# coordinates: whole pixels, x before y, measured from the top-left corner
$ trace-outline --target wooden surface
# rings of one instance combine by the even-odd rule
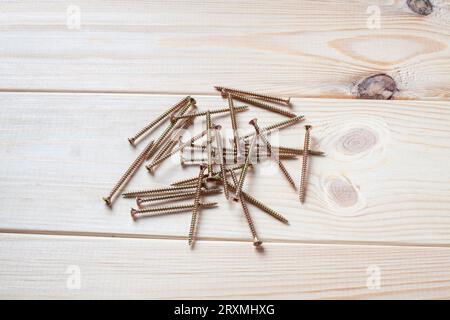
[[[80,30],[66,27],[68,1],[5,1],[0,4],[0,235],[0,298],[332,298],[450,298],[450,115],[449,2],[436,0],[434,11],[428,16],[415,15],[403,1],[282,1],[197,2],[135,1],[127,5],[117,1],[77,1],[81,14]],[[305,115],[306,121],[271,137],[273,143],[299,148],[303,145],[303,124],[312,124],[312,147],[324,151],[328,156],[312,158],[307,200],[303,207],[277,169],[266,162],[250,173],[244,189],[285,216],[291,224],[285,226],[253,206],[249,207],[264,245],[264,251],[256,251],[251,244],[248,229],[239,205],[224,200],[222,195],[210,197],[219,203],[219,209],[207,209],[201,214],[198,245],[191,251],[186,241],[190,220],[190,213],[133,221],[129,214],[133,201],[120,198],[110,211],[101,200],[149,139],[133,149],[126,140],[146,123],[189,93],[196,98],[200,110],[228,105],[213,89],[214,84],[294,96],[292,112]],[[152,176],[142,169],[126,189],[159,186],[197,174],[195,168],[180,169],[178,157],[172,158]],[[390,101],[356,99],[358,82],[378,72],[392,76],[399,90]],[[253,108],[237,115],[240,129],[251,132],[248,121],[256,116],[262,127],[284,118]],[[367,7],[377,4],[381,11],[381,29],[367,29]],[[81,288],[68,289],[69,269],[74,266],[80,269]],[[283,161],[295,179],[299,181],[300,161]],[[380,274],[380,288],[370,287],[373,268]],[[231,126],[227,117],[212,118],[227,129]],[[198,123],[191,132],[201,131]]]

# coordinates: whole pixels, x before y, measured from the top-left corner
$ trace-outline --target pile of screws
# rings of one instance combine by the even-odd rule
[[[149,172],[153,172],[163,162],[175,154],[180,153],[181,165],[199,165],[198,176],[174,182],[168,187],[125,192],[121,195],[126,198],[135,198],[139,209],[131,209],[132,218],[150,217],[189,211],[193,212],[189,230],[188,241],[190,246],[194,245],[199,211],[217,206],[217,202],[203,202],[202,199],[209,195],[223,193],[226,199],[231,199],[241,204],[243,213],[248,223],[254,245],[258,247],[263,243],[258,236],[247,204],[251,204],[283,223],[288,224],[288,220],[283,216],[243,190],[247,171],[263,159],[269,159],[275,162],[288,183],[297,193],[297,186],[281,160],[295,159],[301,154],[301,176],[298,190],[299,200],[302,204],[305,200],[308,170],[308,156],[313,155],[325,155],[320,151],[310,150],[310,125],[305,126],[304,144],[303,149],[298,149],[281,146],[272,146],[267,137],[273,130],[288,127],[304,120],[303,116],[297,115],[283,108],[290,105],[290,97],[288,99],[222,87],[215,87],[228,102],[228,108],[196,112],[196,100],[189,96],[184,98],[148,124],[128,140],[133,146],[153,129],[164,122],[168,122],[167,127],[157,139],[150,141],[112,189],[108,196],[103,198],[106,204],[111,207],[118,194],[145,161],[152,160],[146,167]],[[253,133],[240,137],[235,114],[248,110],[249,106],[234,106],[235,100],[246,104],[285,116],[287,120],[276,123],[260,129],[256,118],[248,122],[255,128]],[[212,122],[212,115],[229,113],[233,132],[230,149],[224,146],[221,130],[221,126]],[[197,118],[206,118],[206,129],[184,142],[180,139]],[[194,198],[192,203],[167,206],[152,206],[153,203],[160,201],[180,201]],[[206,141],[198,145],[204,136]],[[184,157],[187,151],[190,157]],[[195,157],[199,152],[201,157]]]

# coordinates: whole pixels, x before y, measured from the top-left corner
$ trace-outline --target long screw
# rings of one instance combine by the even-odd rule
[[[173,116],[171,117],[171,121],[175,120],[179,120],[185,118],[193,118],[206,115],[207,111],[202,111],[204,112],[199,112],[187,115],[179,116]],[[222,109],[211,110],[207,110],[209,111],[211,115],[218,114],[226,113],[230,112],[229,108],[220,108]],[[239,112],[246,111],[248,110],[248,106],[238,106],[234,108],[235,112]]]
[[[303,149],[299,149],[286,147],[278,147],[272,146],[272,149],[275,150],[280,150],[278,151],[282,154],[288,154],[303,155]],[[323,156],[326,154],[322,151],[310,150],[308,150],[308,154],[311,155]]]
[[[254,126],[256,134],[256,136],[260,137],[262,141],[266,144],[266,146],[268,149],[269,154],[272,154],[272,147],[268,140],[267,141],[266,137],[260,134],[260,129],[257,122],[257,118],[253,119],[252,119],[249,123]],[[279,167],[285,177],[294,189],[296,190],[296,186],[294,181],[284,165],[279,159],[275,159],[278,164]]]
[[[161,149],[155,157],[155,161],[159,160],[163,155],[169,152],[173,149],[187,129],[193,124],[194,120],[194,118],[187,118],[181,127],[175,132],[173,136]]]
[[[266,133],[276,129],[284,128],[295,124],[303,120],[304,120],[304,116],[300,115],[290,119],[275,123],[266,127],[260,128],[260,132],[262,133]],[[241,137],[240,139],[246,139],[254,135],[255,133],[256,132],[252,132],[248,134]]]
[[[277,113],[290,118],[294,118],[298,116],[297,115],[293,113],[275,106],[270,105],[266,103],[253,99],[247,97],[239,94],[234,94],[230,93],[230,94],[233,99],[241,101],[252,105],[266,110],[272,112]]]
[[[182,149],[190,145],[197,140],[201,139],[201,138],[207,134],[207,130],[204,130],[199,134],[195,136],[190,139],[185,143],[180,144],[178,147],[160,157],[157,161],[156,158],[152,163],[146,166],[146,168],[151,172],[152,168],[156,166]]]
[[[196,190],[191,192],[181,193],[165,195],[161,195],[150,197],[145,197],[141,198],[141,197],[136,198],[136,202],[139,208],[140,207],[141,207],[148,203],[159,201],[170,200],[176,200],[176,201],[194,198],[196,194]],[[208,189],[202,188],[201,191],[202,195],[217,193],[221,192],[221,188],[212,188]]]
[[[256,134],[253,138],[249,149],[244,163],[244,166],[241,172],[240,177],[238,184],[236,188],[235,196],[233,198],[234,201],[239,201],[240,193],[241,193],[244,182],[248,169],[254,147],[256,141],[258,136]]]
[[[261,100],[270,102],[286,104],[286,105],[290,105],[290,98],[285,99],[285,98],[278,97],[264,94],[261,94],[253,92],[234,89],[225,87],[215,86],[215,89],[222,93],[222,95],[224,91],[227,92],[236,93],[245,95],[257,98]]]
[[[206,119],[207,139],[207,173],[209,178],[211,178],[213,169],[212,166],[212,134],[211,130],[212,126],[211,115],[209,111],[207,111],[206,115]]]
[[[187,104],[190,101],[191,97],[187,96],[159,116],[139,131],[133,137],[129,138],[128,139],[131,145],[135,146],[135,141],[151,129],[164,120],[169,117],[170,114],[176,111]]]
[[[132,208],[131,211],[131,215],[134,220],[141,217],[157,216],[175,213],[193,210],[194,206],[195,205],[190,204],[186,205],[181,205],[161,207],[156,207],[144,209],[137,210]],[[204,208],[209,208],[214,207],[218,204],[215,202],[210,203],[199,203],[198,206]]]
[[[303,152],[303,158],[301,172],[301,177],[299,193],[299,199],[301,203],[304,203],[306,192],[307,177],[308,171],[308,159],[309,153],[310,137],[310,133],[311,125],[306,125],[305,128],[305,132]]]
[[[171,184],[173,186],[191,184],[196,182],[198,178],[196,177],[192,177],[194,178],[189,178],[176,181]],[[240,164],[226,169],[226,172],[234,171],[242,169],[244,165],[242,164]],[[221,171],[214,171],[213,174],[213,176],[221,174]]]
[[[115,194],[123,187],[124,187],[129,178],[133,176],[139,167],[141,166],[145,159],[147,154],[151,149],[153,147],[154,141],[151,141],[138,156],[124,173],[119,180],[112,189],[107,197],[102,198],[109,207],[112,207],[112,202],[113,204]]]
[[[202,165],[200,166],[199,175],[197,181],[196,195],[195,196],[193,208],[192,212],[192,216],[189,233],[188,238],[188,242],[189,246],[192,246],[194,242],[194,238],[197,226],[198,221],[198,217],[200,202],[202,180],[204,176],[205,167],[206,166]]]
[[[237,159],[237,155],[239,148],[239,139],[237,123],[236,116],[236,108],[235,108],[232,96],[229,93],[227,97],[228,101],[230,114],[231,123],[232,125],[234,144],[233,142],[234,154]],[[235,163],[237,162],[236,160]]]
[[[221,173],[224,178],[223,180],[224,186],[224,194],[226,199],[229,199],[229,195],[226,176],[226,172],[225,161],[226,163],[225,155],[223,151],[222,139],[221,132],[221,126],[216,126],[216,134],[215,134],[217,149],[219,152],[219,162]]]
[[[263,242],[259,240],[254,224],[253,220],[251,216],[245,199],[242,193],[241,193],[239,197],[240,197],[239,201],[240,200],[243,211],[253,238],[253,242],[254,246],[259,247],[262,243]],[[230,172],[234,185],[238,184],[237,183],[237,179],[236,176],[234,172]],[[226,177],[225,176],[222,180],[224,184],[224,187],[228,188],[228,185],[226,181]]]
[[[123,197],[128,198],[133,198],[146,195],[156,194],[167,193],[191,189],[194,189],[198,186],[195,184],[188,184],[186,185],[178,186],[174,186],[159,188],[150,189],[144,190],[140,190],[127,192],[122,194]]]
[[[173,121],[175,122],[170,122],[166,129],[164,131],[156,141],[152,149],[147,156],[147,160],[151,158],[159,148],[161,144],[165,142],[167,138],[171,133],[175,127],[177,123],[177,121]],[[196,108],[195,102],[196,103],[195,99],[191,98],[190,103],[185,106],[180,110],[179,115],[181,115],[185,114],[190,107]]]
[[[274,218],[286,224],[289,224],[288,220],[282,215],[269,207],[260,201],[249,194],[243,191],[241,193],[246,201],[251,204],[268,214]],[[236,187],[230,184],[228,184],[228,186],[231,192],[235,192],[236,191]]]

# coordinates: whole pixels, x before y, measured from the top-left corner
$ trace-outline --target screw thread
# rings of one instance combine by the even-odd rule
[[[133,137],[128,139],[131,144],[134,145],[135,141],[159,123],[165,119],[168,118],[171,113],[175,112],[179,109],[184,106],[190,101],[191,97],[187,96],[180,101],[172,107],[170,108],[151,122],[136,133]]]
[[[189,118],[193,119],[200,116],[205,116],[207,112],[208,111],[209,111],[211,115],[216,114],[226,113],[230,112],[229,108],[220,108],[222,109],[218,109],[214,110],[214,109],[201,112],[199,112],[187,115],[177,116],[173,116],[171,121],[185,118]],[[236,112],[248,111],[248,106],[238,106],[234,108],[235,113]]]
[[[108,206],[112,206],[113,200],[114,200],[114,196],[120,188],[124,186],[124,184],[137,170],[142,164],[144,161],[146,156],[149,151],[153,147],[154,141],[151,141],[138,156],[129,167],[114,186],[107,197],[103,198],[103,199]]]
[[[244,165],[242,169],[239,181],[237,185],[234,199],[235,201],[239,201],[240,193],[241,193],[244,182],[248,169],[252,153],[256,140],[258,136],[256,134],[253,138],[246,157]],[[227,177],[222,177],[225,178]]]
[[[271,131],[275,129],[284,128],[292,125],[304,119],[304,116],[300,115],[302,116],[297,116],[293,118],[276,123],[273,124],[266,127],[261,128],[260,131],[262,133],[266,133]],[[254,132],[253,132],[241,137],[241,139],[245,139],[250,137],[254,135],[256,133]]]
[[[224,91],[227,92],[244,94],[245,95],[254,97],[264,101],[280,103],[290,105],[290,98],[283,98],[270,95],[257,93],[255,92],[239,90],[236,89],[217,86],[215,86],[215,89],[223,93]]]
[[[307,179],[308,165],[309,148],[310,142],[310,132],[311,126],[306,125],[305,128],[304,146],[303,151],[303,157],[301,171],[301,178],[299,192],[299,199],[302,204],[305,200],[306,190]]]
[[[194,207],[194,205],[191,204],[187,205],[170,206],[164,207],[155,207],[146,209],[142,209],[138,210],[132,209],[131,212],[133,219],[136,219],[145,216],[147,217],[152,216],[158,216],[192,210]],[[210,203],[199,203],[199,206],[203,208],[209,208],[214,207],[218,204],[215,202]]]
[[[241,101],[266,110],[272,112],[277,113],[290,118],[295,118],[298,116],[297,115],[293,113],[275,106],[270,105],[266,103],[261,102],[257,100],[249,98],[239,94],[235,94],[231,93],[230,94],[234,99],[239,100]]]
[[[149,189],[143,190],[139,190],[127,192],[122,194],[123,197],[128,198],[136,197],[141,196],[148,194],[155,194],[160,193],[171,192],[196,188],[198,186],[195,184],[188,184],[190,185],[174,186],[159,188]]]
[[[192,216],[189,233],[188,238],[188,243],[191,247],[193,245],[196,228],[198,219],[198,215],[200,202],[201,191],[202,181],[204,175],[204,171],[205,169],[203,165],[200,165],[200,170],[197,181],[196,195],[195,196],[192,214]]]
[[[245,200],[249,203],[253,205],[274,218],[286,224],[289,224],[288,220],[282,215],[277,212],[264,204],[249,194],[243,191],[242,190],[242,195]],[[237,180],[235,175],[232,171],[231,175],[234,185],[228,184],[228,188],[229,187],[231,192],[233,192],[236,190],[235,185],[236,187]]]
[[[140,207],[147,203],[166,200],[182,200],[189,199],[195,197],[196,193],[196,191],[192,191],[194,192],[189,192],[180,194],[160,195],[152,197],[137,198],[136,201],[138,206]],[[202,195],[210,194],[215,193],[221,192],[221,189],[219,188],[203,189],[202,187],[201,191]]]

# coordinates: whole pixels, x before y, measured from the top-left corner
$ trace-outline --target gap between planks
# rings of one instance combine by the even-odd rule
[[[0,228],[0,234],[11,235],[17,234],[22,235],[62,236],[73,237],[113,238],[120,239],[145,239],[150,240],[187,241],[187,237],[180,236],[160,235],[121,233],[91,232],[69,231],[43,230],[9,229],[4,229]],[[263,243],[277,244],[320,245],[333,245],[340,246],[344,245],[359,246],[390,247],[405,247],[414,248],[418,247],[423,248],[450,248],[450,244],[431,244],[411,243],[393,242],[359,241],[351,241],[335,240],[333,241],[309,240],[269,239],[265,238]],[[220,237],[203,237],[196,237],[197,241],[224,242],[249,243],[249,247],[252,243],[251,239],[228,238]]]
[[[220,93],[214,89],[212,89],[214,93],[203,92],[181,91],[178,92],[174,91],[170,92],[154,91],[139,91],[101,90],[78,90],[38,89],[8,89],[0,88],[0,94],[61,94],[74,95],[72,94],[89,95],[107,95],[152,96],[168,96],[166,97],[180,96],[178,97],[189,95],[193,97],[216,97],[221,98]],[[319,97],[315,96],[296,95],[294,94],[286,95],[274,92],[264,91],[257,91],[257,93],[265,94],[301,100],[307,100],[320,101],[321,99],[328,100],[359,100],[371,102],[380,101],[386,101],[390,102],[395,101],[408,101],[421,103],[446,102],[448,101],[444,99],[429,100],[400,97],[394,97],[391,99],[386,100],[366,99],[359,98],[355,96],[323,95]],[[238,89],[247,90],[245,87],[237,88]],[[210,86],[213,88],[214,85]]]

